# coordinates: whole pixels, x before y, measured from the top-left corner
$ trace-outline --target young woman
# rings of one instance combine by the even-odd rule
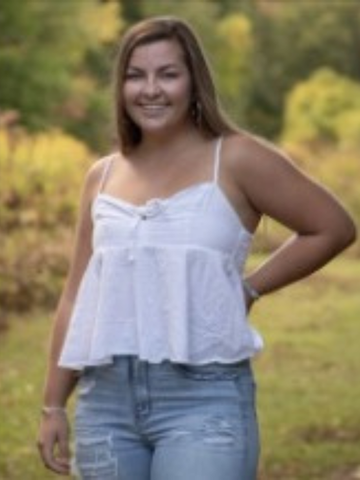
[[[69,428],[64,405],[78,382],[75,422],[75,466],[81,478],[104,480],[255,480],[259,450],[254,381],[250,361],[262,347],[262,339],[247,319],[253,301],[313,273],[355,240],[355,229],[352,220],[333,196],[299,170],[276,148],[235,127],[220,111],[210,71],[193,29],[179,18],[150,18],[130,28],[122,40],[116,67],[116,107],[119,147],[115,153],[96,162],[89,172],[84,185],[73,260],[55,318],[38,445],[44,464],[56,473],[69,474]],[[257,269],[244,279],[243,269],[251,242],[262,215],[270,216],[292,230],[294,234]]]

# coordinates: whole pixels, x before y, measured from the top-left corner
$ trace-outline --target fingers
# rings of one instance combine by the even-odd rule
[[[67,475],[70,471],[70,464],[69,457],[54,456],[54,449],[50,446],[44,444],[38,441],[38,449],[40,453],[41,458],[45,467],[59,474]]]
[[[37,445],[40,455],[45,467],[59,474],[68,475],[70,471],[70,452],[68,444],[69,438],[67,428],[58,426],[45,424],[41,426]]]
[[[63,437],[59,438],[59,443],[58,441],[59,449],[59,453],[57,458],[57,462],[64,468],[68,471],[70,468],[70,459],[71,455],[69,447],[69,440],[68,435],[64,435]]]

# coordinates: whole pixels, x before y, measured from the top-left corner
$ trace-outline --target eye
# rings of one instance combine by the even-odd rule
[[[127,80],[135,79],[139,79],[143,76],[142,75],[140,72],[134,71],[129,71],[127,72],[126,72],[124,77],[126,81]]]
[[[169,79],[173,79],[178,78],[179,74],[177,71],[167,71],[163,73],[163,77]]]

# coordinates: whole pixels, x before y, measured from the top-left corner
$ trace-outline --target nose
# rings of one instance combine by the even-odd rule
[[[143,93],[149,97],[153,97],[158,95],[160,91],[160,87],[158,82],[156,78],[154,77],[148,77],[145,82],[143,86]]]

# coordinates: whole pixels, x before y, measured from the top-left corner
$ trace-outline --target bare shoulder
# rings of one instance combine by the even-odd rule
[[[107,167],[110,161],[111,162],[114,157],[114,154],[110,154],[99,158],[92,164],[88,170],[86,177],[86,178],[89,182],[93,182],[100,181],[101,178],[104,171]]]
[[[254,200],[254,195],[257,196],[269,190],[275,192],[277,188],[286,186],[290,188],[294,187],[302,178],[303,181],[306,176],[295,164],[293,160],[283,151],[274,144],[260,137],[247,133],[239,134],[226,137],[224,144],[224,155],[226,162],[228,171],[239,188],[247,195],[249,199]]]
[[[92,164],[88,170],[85,178],[84,187],[85,192],[91,197],[98,191],[102,178],[111,161],[113,160],[115,154],[109,154],[98,159]]]
[[[280,167],[294,167],[294,164],[287,154],[279,148],[273,143],[261,137],[245,132],[241,132],[243,133],[230,135],[225,138],[224,149],[231,165],[237,170],[240,169],[246,169],[255,170],[253,169],[272,167],[276,164]]]
[[[261,214],[265,214],[275,219],[292,230],[307,232],[314,231],[324,225],[331,224],[342,230],[349,230],[350,223],[349,218],[337,198],[322,185],[295,165],[292,159],[274,145],[267,141],[252,135],[245,134],[226,138],[224,149],[228,162],[228,168],[238,186],[255,209]]]

